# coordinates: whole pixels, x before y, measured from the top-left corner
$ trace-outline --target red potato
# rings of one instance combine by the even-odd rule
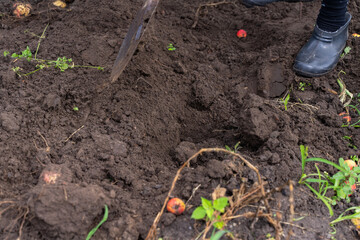
[[[247,32],[245,30],[241,29],[237,32],[237,37],[242,38],[246,38],[247,34]]]
[[[348,165],[350,169],[350,170],[354,169],[352,168],[357,166],[357,165],[353,160],[347,159],[349,160],[345,160],[344,163]]]
[[[179,215],[183,213],[185,209],[185,204],[181,199],[177,198],[173,198],[169,200],[167,204],[167,210],[172,213],[176,215]]]

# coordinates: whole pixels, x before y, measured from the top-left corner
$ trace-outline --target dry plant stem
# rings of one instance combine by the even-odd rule
[[[29,211],[27,207],[26,209],[28,210],[24,213],[21,208],[20,206],[18,209],[19,213],[20,212],[15,219],[11,221],[11,222],[4,230],[6,233],[7,231],[9,235],[10,233],[20,218],[24,217],[25,214],[26,214],[26,216]],[[20,240],[20,236],[16,239],[19,240]],[[8,235],[7,237],[4,239],[8,239]]]
[[[26,219],[26,217],[29,212],[29,208],[27,207],[24,214],[23,219],[20,226],[19,231],[19,238],[18,236],[17,240],[21,240],[22,232],[23,227]]]
[[[289,186],[290,194],[289,198],[290,208],[290,225],[287,236],[286,240],[290,240],[290,239],[293,234],[292,225],[293,227],[293,221],[295,213],[294,206],[294,192],[293,181],[289,180]]]
[[[73,136],[83,128],[84,128],[84,125],[81,126],[81,127],[74,132],[64,141],[65,143],[70,140]]]
[[[191,161],[192,160],[197,157],[203,153],[208,152],[222,152],[237,157],[241,160],[251,169],[256,172],[257,175],[260,188],[262,197],[264,197],[265,205],[267,209],[269,212],[271,211],[268,203],[267,199],[265,199],[266,194],[262,182],[261,176],[257,168],[255,167],[248,161],[239,154],[220,148],[203,148],[191,157],[180,167],[175,176],[170,189],[166,198],[164,202],[161,210],[157,215],[151,227],[145,240],[148,240],[155,239],[156,235],[156,228],[165,209],[167,203],[175,187],[175,185],[180,175],[180,174],[185,167],[188,166]]]
[[[11,205],[7,207],[0,211],[0,218],[2,214],[8,210],[17,206],[14,205]]]
[[[50,148],[47,141],[43,135],[38,131],[37,133],[38,133],[43,140],[46,146],[46,152],[50,152]]]
[[[201,4],[200,5],[197,10],[196,9],[194,24],[193,22],[192,28],[195,28],[197,26],[199,18],[199,16],[201,8],[209,6],[217,6],[223,4],[236,4],[233,2],[229,2],[224,0],[224,1],[219,2],[215,3],[211,3]]]
[[[185,205],[186,207],[188,203],[192,198],[201,185],[200,183],[198,186],[194,188],[191,195],[187,201],[186,201]]]
[[[280,212],[281,206],[281,202],[278,202],[278,209],[276,213],[276,233],[275,238],[276,240],[280,240],[281,239],[281,235],[283,235],[282,227],[281,226],[281,222],[282,214]]]
[[[259,204],[257,208],[255,216],[250,226],[250,229],[253,230],[256,222],[257,222],[259,218],[260,206],[261,208],[260,203],[259,201]]]
[[[16,202],[12,201],[2,201],[1,200],[0,205],[7,204],[13,204]]]

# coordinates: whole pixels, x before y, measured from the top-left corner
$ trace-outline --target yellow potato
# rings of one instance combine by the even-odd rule
[[[53,6],[54,5],[58,7],[65,8],[66,7],[66,3],[60,0],[55,0],[57,1],[53,2]]]

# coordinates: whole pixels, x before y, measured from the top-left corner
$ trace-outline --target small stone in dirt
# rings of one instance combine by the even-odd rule
[[[172,224],[175,221],[176,217],[174,214],[170,213],[164,213],[162,217],[162,218],[161,222],[165,225],[163,226],[168,226]]]
[[[115,190],[110,190],[110,194],[109,192],[110,198],[115,198],[116,197],[116,193]]]
[[[210,160],[207,165],[207,174],[212,178],[222,178],[226,176],[226,173],[224,164],[220,161],[213,159],[214,160]]]
[[[20,118],[14,114],[12,113],[4,112],[0,114],[0,121],[2,126],[6,131],[11,132],[15,132],[19,130],[20,128],[20,124],[21,118]]]

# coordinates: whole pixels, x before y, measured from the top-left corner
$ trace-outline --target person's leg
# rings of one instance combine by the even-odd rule
[[[314,31],[310,39],[300,51],[295,59],[294,70],[297,74],[309,77],[316,77],[324,75],[334,69],[340,58],[342,52],[346,45],[346,42],[348,38],[348,27],[352,16],[347,11],[347,0],[323,0]]]
[[[333,32],[337,30],[346,23],[347,19],[346,18],[347,6],[348,0],[322,0],[322,4],[317,20],[317,25],[318,25],[320,29],[325,30],[323,31]]]

